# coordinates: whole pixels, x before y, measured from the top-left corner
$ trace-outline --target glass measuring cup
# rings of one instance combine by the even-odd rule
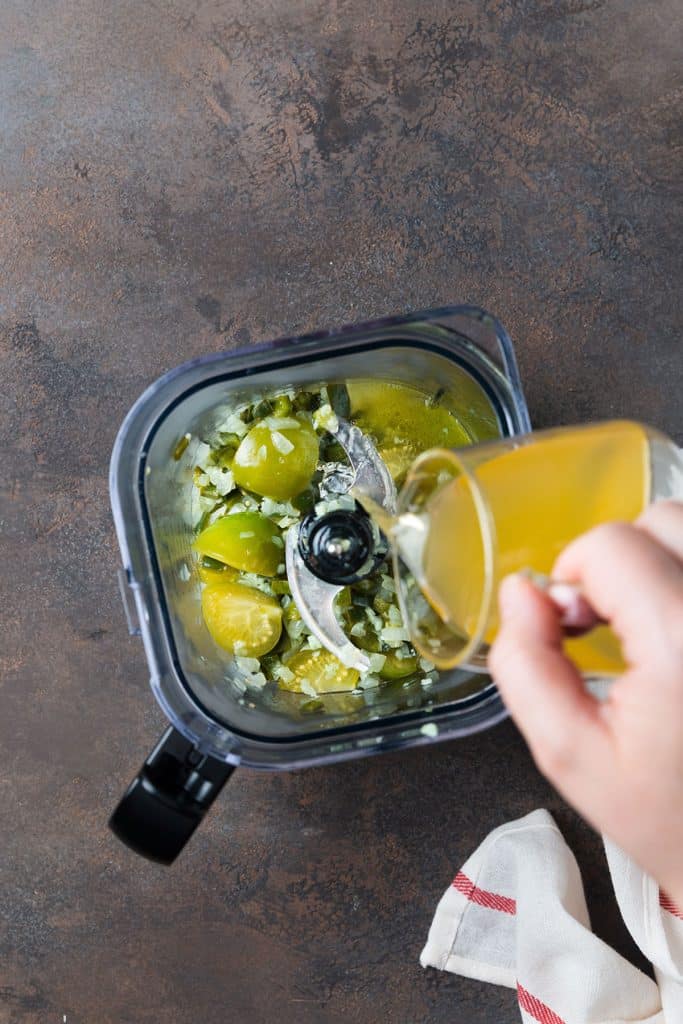
[[[671,440],[654,429],[631,421],[612,422],[542,431],[515,438],[506,438],[460,450],[437,449],[424,453],[413,464],[399,498],[397,518],[391,519],[372,510],[392,543],[397,583],[403,613],[413,645],[441,669],[462,665],[485,669],[487,653],[498,628],[497,588],[506,574],[523,570],[549,575],[556,557],[569,542],[592,527],[613,520],[634,521],[649,503],[666,498],[683,498],[683,453]],[[601,624],[586,635],[566,639],[566,650],[585,674],[607,676],[623,671],[624,663],[617,637]]]

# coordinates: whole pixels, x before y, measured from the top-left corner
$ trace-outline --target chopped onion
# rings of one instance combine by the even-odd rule
[[[235,486],[234,477],[231,471],[223,471],[220,467],[214,466],[208,466],[205,471],[205,475],[210,482],[216,489],[219,495],[223,496],[231,492]]]
[[[259,672],[260,666],[259,659],[251,657],[237,656],[235,659],[237,666],[243,673],[252,674]],[[238,641],[235,645],[235,648],[239,647],[244,647],[244,645]]]
[[[277,451],[284,455],[288,455],[294,450],[295,446],[286,436],[277,430],[273,430],[271,433],[271,437],[273,444]]]
[[[325,430],[334,433],[338,430],[339,425],[339,421],[337,416],[329,403],[326,403],[313,414],[313,425],[316,430]]]
[[[280,431],[286,429],[301,429],[301,422],[292,417],[283,417],[267,416],[262,422],[272,431]]]
[[[382,629],[380,635],[382,640],[390,646],[393,647],[398,647],[404,642],[408,640],[408,634],[404,628],[396,626],[387,626]]]
[[[281,515],[282,516],[293,516],[298,518],[299,513],[289,501],[279,502],[267,497],[263,497],[261,505],[261,509],[264,515],[269,516]]]
[[[366,615],[377,632],[380,632],[384,627],[384,620],[372,609],[368,607],[365,610]]]
[[[239,412],[231,412],[224,420],[219,422],[217,428],[217,433],[224,433],[235,434],[241,438],[249,431],[249,425],[242,420]]]

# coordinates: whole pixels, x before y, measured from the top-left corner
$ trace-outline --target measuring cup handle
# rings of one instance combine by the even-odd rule
[[[234,766],[203,754],[175,728],[170,727],[163,735],[122,798],[110,819],[109,826],[118,838],[138,854],[163,864],[171,864],[183,848],[234,770]]]

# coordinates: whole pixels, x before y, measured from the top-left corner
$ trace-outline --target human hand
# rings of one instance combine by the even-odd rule
[[[683,503],[665,502],[650,506],[635,524],[606,524],[575,540],[557,559],[552,578],[577,584],[596,613],[608,622],[619,637],[629,668],[612,684],[607,701],[599,702],[587,692],[579,671],[563,653],[560,613],[550,597],[522,575],[508,577],[499,588],[501,626],[489,657],[489,667],[512,716],[525,737],[540,770],[587,820],[630,854],[679,905],[683,907]]]

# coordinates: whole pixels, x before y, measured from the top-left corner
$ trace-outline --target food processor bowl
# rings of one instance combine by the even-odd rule
[[[261,769],[291,769],[460,736],[491,726],[505,716],[505,708],[487,676],[461,670],[446,672],[427,688],[395,684],[359,694],[327,694],[318,713],[304,713],[291,696],[272,688],[257,693],[245,687],[235,664],[213,641],[203,621],[198,578],[191,548],[194,532],[191,510],[193,448],[232,410],[272,392],[363,378],[408,385],[427,394],[446,393],[474,442],[527,432],[531,426],[510,338],[496,318],[472,306],[451,306],[278,341],[194,360],[170,372],[151,385],[130,410],[117,436],[111,460],[110,484],[113,513],[123,561],[120,582],[130,632],[142,637],[155,696],[171,724],[112,815],[111,827],[124,842],[143,855],[167,864],[175,858],[238,763]],[[186,458],[174,458],[179,440],[189,435]]]

